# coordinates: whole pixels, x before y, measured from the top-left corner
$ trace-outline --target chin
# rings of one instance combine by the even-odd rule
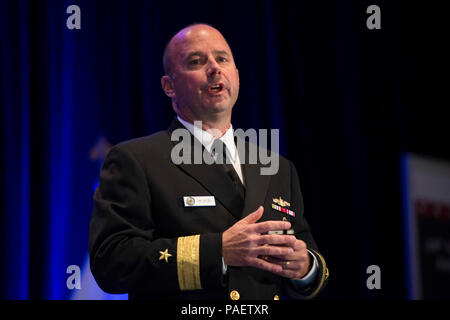
[[[230,103],[225,103],[227,104],[214,104],[207,107],[208,109],[209,110],[214,112],[215,113],[220,113],[228,111],[231,111],[232,107],[228,104]]]

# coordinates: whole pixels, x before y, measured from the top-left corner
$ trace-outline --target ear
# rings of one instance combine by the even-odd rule
[[[161,84],[162,88],[167,96],[171,98],[175,98],[176,96],[175,92],[174,87],[173,79],[169,76],[168,75],[164,75],[161,79]]]

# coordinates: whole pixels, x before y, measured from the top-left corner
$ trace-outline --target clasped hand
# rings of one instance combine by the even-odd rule
[[[225,264],[229,266],[249,266],[258,268],[291,279],[300,279],[309,271],[310,261],[306,243],[292,235],[266,234],[270,230],[286,230],[291,228],[290,222],[284,221],[273,221],[257,222],[262,216],[264,209],[261,205],[256,211],[237,222],[223,233],[222,240],[222,253]]]

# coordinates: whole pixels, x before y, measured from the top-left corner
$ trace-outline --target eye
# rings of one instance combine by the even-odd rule
[[[199,65],[201,61],[199,60],[201,59],[197,58],[189,61],[189,65],[193,66],[198,65]]]
[[[218,57],[217,60],[217,62],[221,63],[229,61],[224,57]]]

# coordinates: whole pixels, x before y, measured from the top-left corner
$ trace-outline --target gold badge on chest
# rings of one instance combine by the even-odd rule
[[[272,208],[283,213],[285,213],[292,216],[295,216],[295,212],[291,210],[284,208],[286,207],[290,207],[290,203],[282,199],[281,196],[278,198],[273,198],[273,201]]]
[[[281,196],[278,198],[273,198],[273,202],[283,207],[290,207],[290,203],[282,199]]]

